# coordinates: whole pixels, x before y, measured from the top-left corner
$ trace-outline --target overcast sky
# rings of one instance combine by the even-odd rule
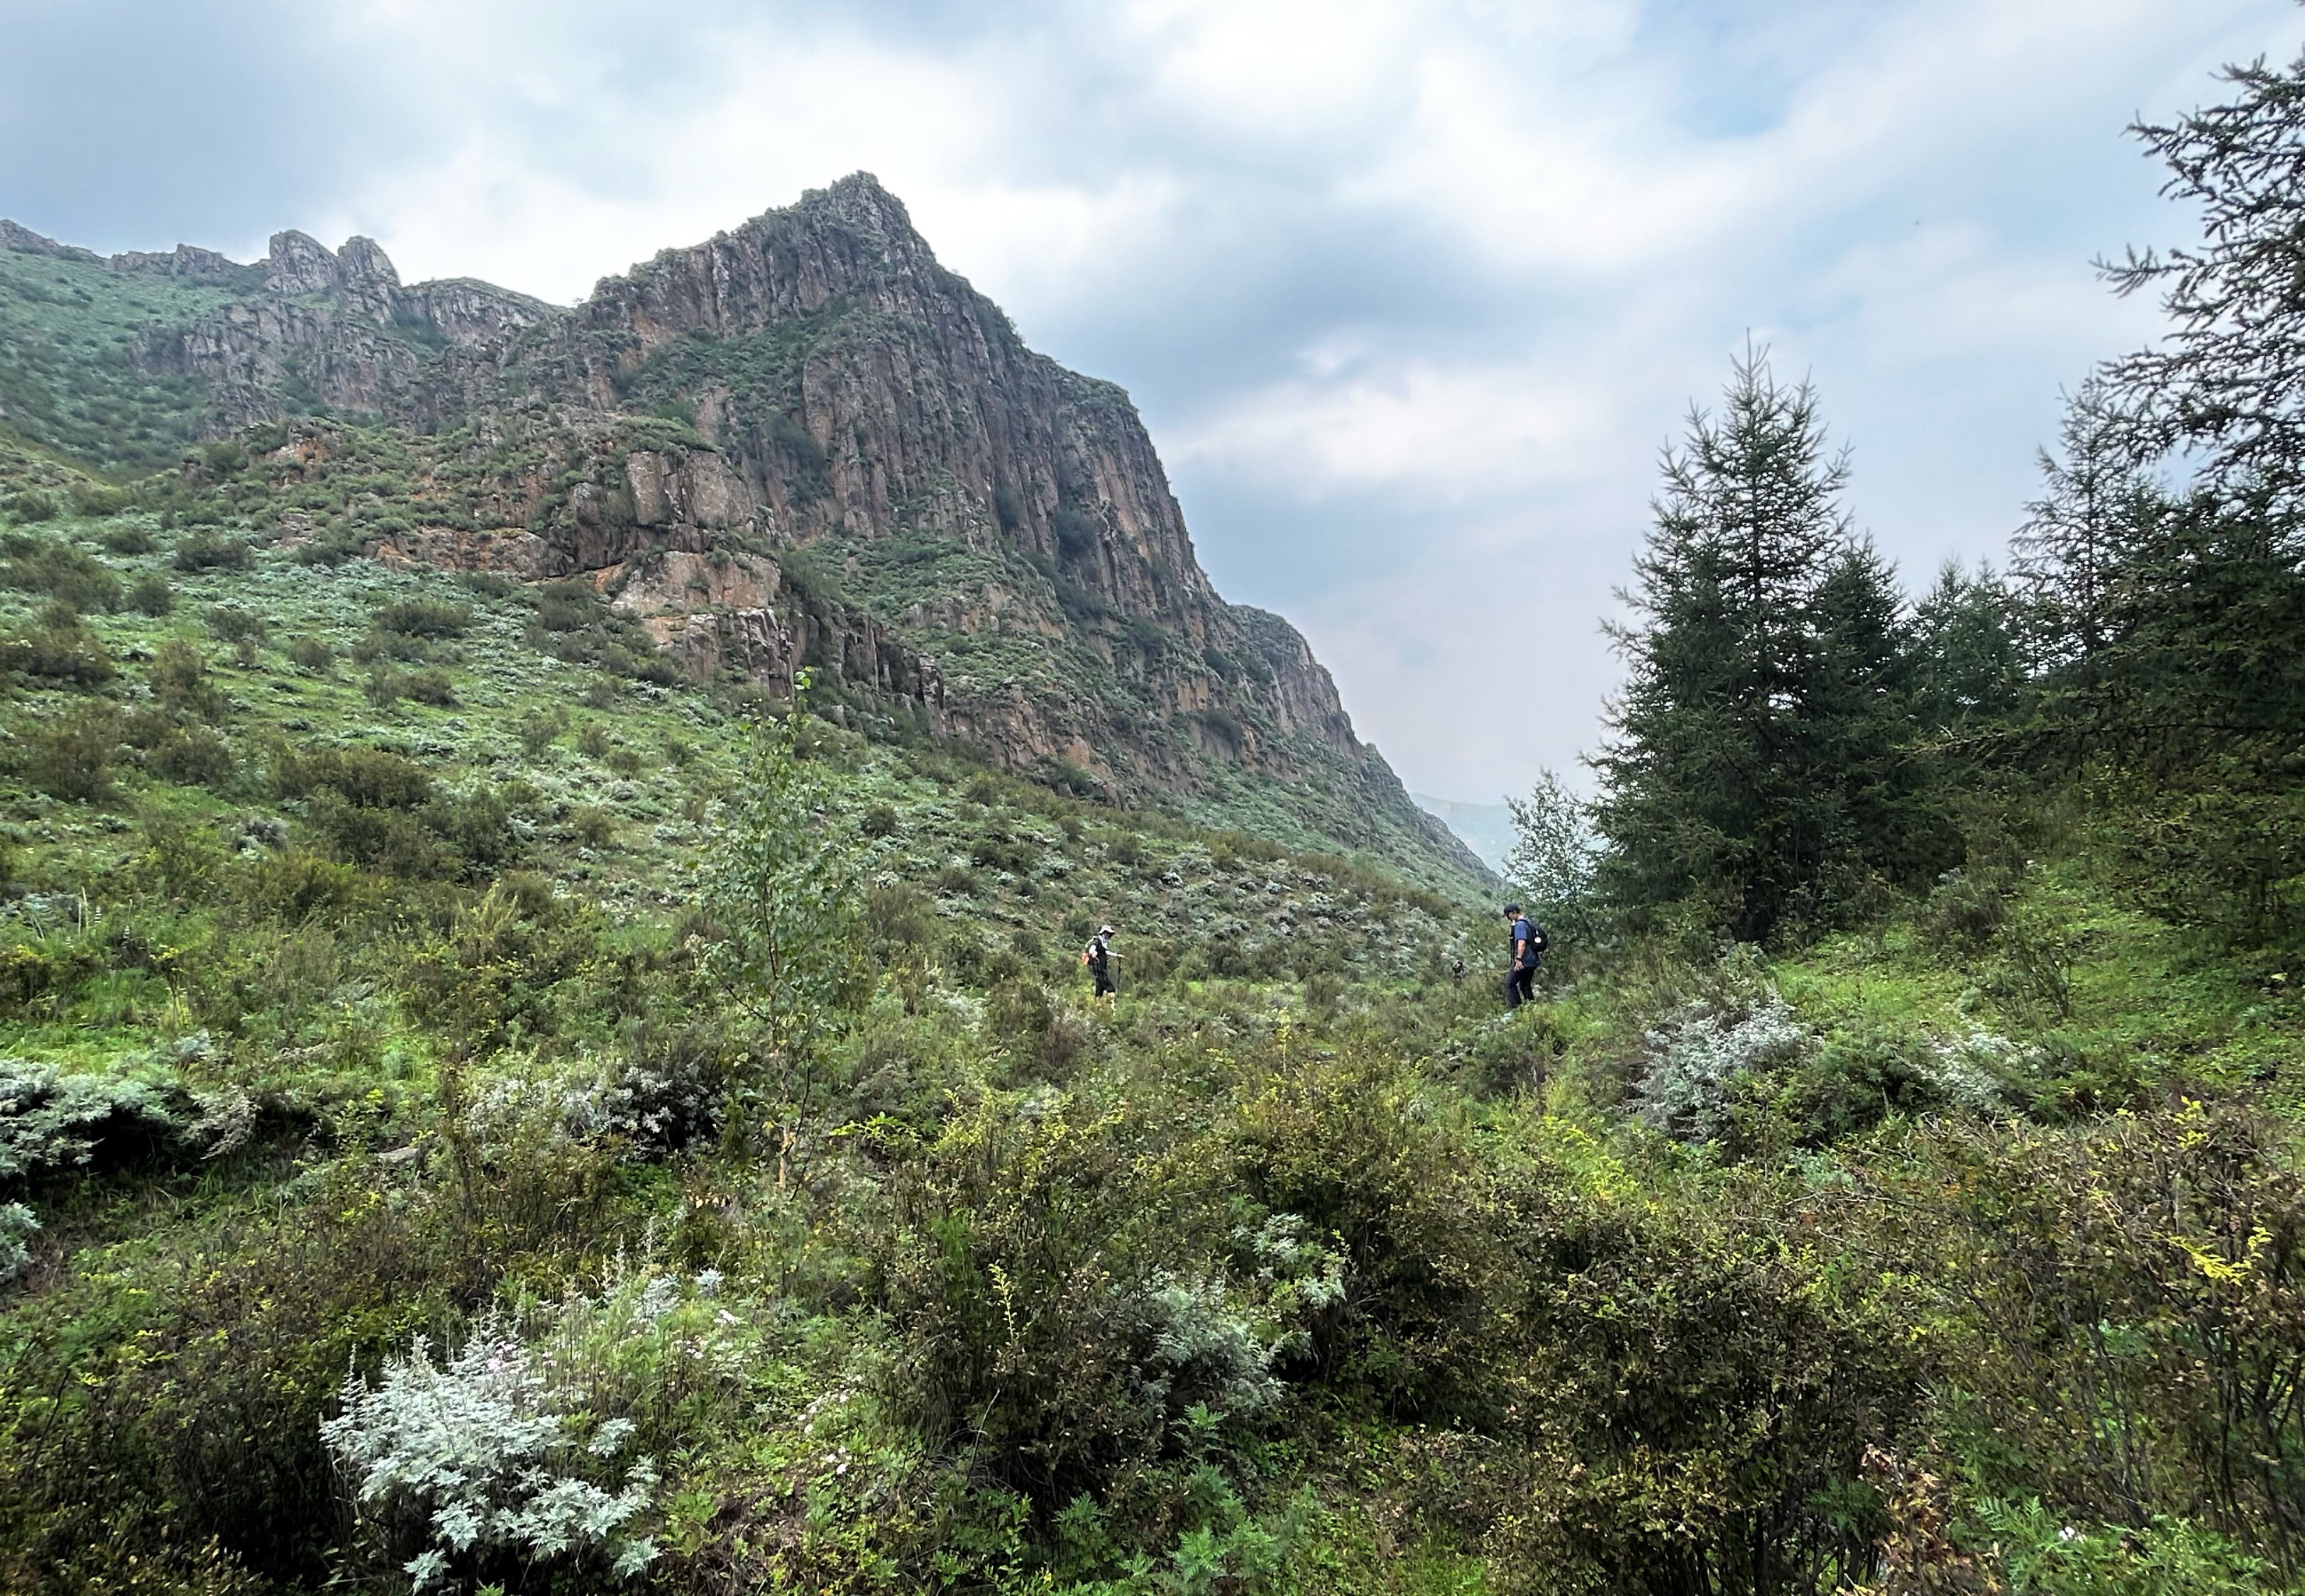
[[[1816,384],[1836,437],[1854,447],[1853,511],[1918,584],[1944,558],[1995,556],[2032,488],[2032,452],[2054,429],[2060,388],[2155,327],[2150,306],[2112,300],[2089,268],[2093,256],[2186,233],[2124,125],[2211,98],[2220,62],[2296,53],[2305,18],[2290,0],[905,0],[829,4],[484,0],[0,0],[0,215],[101,251],[194,242],[251,259],[276,228],[378,237],[409,279],[469,274],[564,302],[660,247],[690,242],[862,167],[902,195],[941,258],[1003,304],[1035,346],[1131,389],[1166,460],[1205,565],[1228,597],[1282,611],[1312,638],[1362,731],[1419,790],[1488,802],[1592,747],[1617,666],[1598,631],[1645,527],[1657,450],[1718,387],[1748,334]]]

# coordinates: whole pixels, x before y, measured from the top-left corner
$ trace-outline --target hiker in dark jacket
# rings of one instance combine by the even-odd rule
[[[1083,955],[1083,962],[1089,969],[1094,981],[1094,995],[1099,998],[1113,997],[1116,992],[1111,969],[1111,961],[1115,956],[1110,950],[1110,940],[1116,933],[1109,924],[1102,927],[1092,939]]]
[[[1544,934],[1517,904],[1506,905],[1502,913],[1510,923],[1509,934],[1511,949],[1510,964],[1505,984],[1505,996],[1509,1011],[1533,998],[1533,983],[1546,941]]]

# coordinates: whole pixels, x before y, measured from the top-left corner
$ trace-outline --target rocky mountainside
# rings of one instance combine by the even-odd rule
[[[101,259],[4,224],[0,254],[0,420],[32,442],[123,478],[179,458],[187,490],[216,497],[256,529],[408,564],[588,583],[694,675],[740,674],[780,691],[809,666],[843,720],[977,744],[1004,769],[1121,802],[1152,802],[1286,839],[1342,842],[1464,883],[1483,878],[1477,860],[1409,798],[1378,752],[1358,742],[1327,673],[1285,620],[1222,600],[1203,572],[1156,452],[1126,394],[1031,352],[997,307],[938,263],[896,197],[861,173],[693,248],[664,251],[566,310],[464,279],[406,285],[374,242],[355,237],[334,252],[300,233],[276,234],[260,267],[191,248]]]

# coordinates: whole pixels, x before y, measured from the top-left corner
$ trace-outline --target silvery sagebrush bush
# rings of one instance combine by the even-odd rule
[[[446,1578],[457,1559],[507,1551],[536,1562],[584,1552],[603,1554],[618,1576],[637,1573],[656,1555],[652,1542],[625,1532],[647,1509],[656,1476],[652,1461],[643,1456],[617,1471],[615,1461],[631,1435],[629,1420],[590,1422],[571,1410],[532,1353],[501,1319],[483,1320],[460,1351],[436,1365],[430,1345],[421,1336],[405,1357],[387,1359],[376,1385],[348,1375],[338,1415],[321,1423],[322,1439],[355,1482],[354,1497],[364,1521],[414,1513],[424,1520],[421,1549],[403,1565],[419,1592]]]
[[[364,1533],[391,1556],[415,1549],[401,1565],[418,1592],[494,1561],[557,1562],[627,1579],[649,1566],[658,1549],[642,1527],[653,1515],[658,1468],[636,1443],[667,1384],[734,1376],[749,1349],[746,1322],[720,1303],[718,1274],[687,1287],[667,1275],[618,1272],[597,1297],[574,1293],[547,1308],[493,1312],[477,1324],[461,1349],[437,1361],[432,1345],[420,1336],[405,1355],[387,1358],[376,1381],[348,1373],[338,1414],[321,1423],[322,1439],[349,1479]]]
[[[2004,1119],[2013,1112],[2007,1082],[2034,1064],[2038,1052],[1990,1031],[1976,1027],[1959,1038],[1936,1040],[1932,1048],[1931,1075],[1934,1082],[1954,1105],[1986,1116]]]
[[[1767,991],[1748,1005],[1729,1006],[1701,998],[1683,1006],[1644,1039],[1648,1065],[1634,1088],[1640,1116],[1651,1125],[1685,1141],[1713,1142],[1728,1127],[1728,1108],[1736,1080],[1752,1071],[1799,1063],[1816,1046],[1815,1035],[1797,1021],[1781,996]]]
[[[28,1268],[30,1261],[29,1237],[41,1227],[30,1209],[20,1202],[0,1203],[0,1286],[13,1280]]]
[[[676,1053],[662,1058],[579,1058],[559,1067],[520,1066],[490,1079],[475,1095],[466,1115],[468,1130],[483,1143],[507,1142],[540,1131],[549,1140],[588,1143],[615,1137],[637,1153],[680,1149],[716,1130],[727,1090],[725,1074],[710,1057]]]
[[[1150,1346],[1137,1371],[1148,1403],[1155,1411],[1168,1411],[1173,1396],[1184,1395],[1238,1413],[1252,1413],[1269,1405],[1280,1393],[1280,1383],[1269,1371],[1273,1349],[1259,1337],[1250,1319],[1232,1308],[1222,1278],[1157,1275],[1137,1299],[1139,1322],[1150,1338]]]
[[[148,1130],[174,1133],[181,1125],[167,1087],[135,1074],[64,1074],[51,1065],[18,1059],[0,1059],[0,1178],[22,1177],[46,1169],[88,1165],[106,1132],[123,1122],[139,1122]]]

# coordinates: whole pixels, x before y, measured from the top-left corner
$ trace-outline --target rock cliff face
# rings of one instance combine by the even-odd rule
[[[306,234],[291,231],[272,237],[259,293],[230,303],[188,327],[156,327],[139,335],[132,355],[140,369],[157,376],[191,376],[207,383],[217,430],[315,408],[393,419],[406,414],[421,378],[437,362],[440,348],[499,338],[558,315],[553,306],[465,279],[403,286],[390,260],[373,241],[355,236],[334,253]],[[223,258],[180,245],[172,254],[114,257],[115,269],[163,270],[174,275],[222,275],[208,265]]]
[[[276,234],[260,267],[241,267],[201,250],[113,258],[109,270],[207,279],[235,286],[232,298],[186,324],[148,327],[132,347],[141,371],[202,385],[216,435],[257,421],[333,414],[396,429],[427,461],[404,514],[378,514],[370,546],[380,558],[590,582],[691,671],[741,674],[780,688],[813,665],[838,700],[977,744],[1004,767],[1128,800],[1156,796],[1221,817],[1254,799],[1257,815],[1343,842],[1435,859],[1476,877],[1480,868],[1356,737],[1328,674],[1284,620],[1222,601],[1203,572],[1158,455],[1126,394],[1031,352],[997,307],[939,263],[897,198],[860,174],[691,248],[667,250],[563,310],[470,280],[405,284],[374,242],[354,237],[334,252],[298,232]],[[300,424],[280,469],[292,476],[328,449],[324,429]],[[0,247],[64,250],[18,229]]]

